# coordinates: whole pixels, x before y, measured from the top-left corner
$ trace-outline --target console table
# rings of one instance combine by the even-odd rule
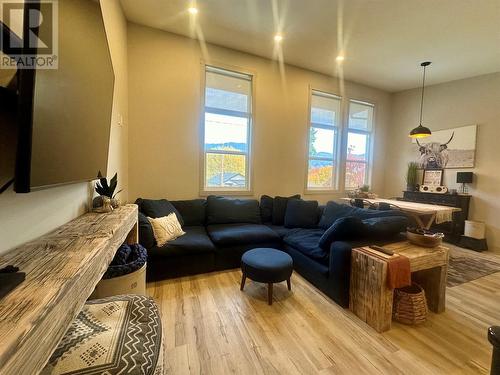
[[[67,329],[86,301],[103,275],[120,245],[125,242],[134,243],[138,241],[138,210],[136,205],[125,205],[107,214],[88,213],[66,224],[52,232],[0,256],[0,268],[9,264],[17,266],[26,274],[26,280],[0,300],[0,374],[7,375],[16,374],[37,374],[41,371]]]
[[[466,194],[449,194],[427,193],[415,191],[403,191],[403,197],[397,199],[404,201],[423,203],[459,208],[460,209],[453,213],[453,218],[452,222],[440,224],[433,224],[432,229],[444,233],[446,241],[457,244],[464,232],[465,220],[468,220],[470,202],[471,196]]]

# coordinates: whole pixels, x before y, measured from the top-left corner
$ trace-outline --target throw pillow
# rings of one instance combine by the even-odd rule
[[[390,238],[402,232],[405,232],[408,225],[408,218],[405,216],[393,216],[391,217],[379,217],[367,219],[362,220],[365,227],[365,232],[367,237],[377,239],[385,239]]]
[[[287,204],[290,199],[300,199],[300,195],[298,194],[290,197],[286,197],[276,196],[274,199],[273,205],[272,222],[273,225],[284,225],[284,216],[285,218]]]
[[[184,226],[184,223],[181,215],[176,209],[168,200],[164,199],[155,200],[153,199],[144,199],[140,198],[135,201],[139,206],[139,210],[143,213],[148,217],[153,218],[158,218],[167,216],[171,213],[175,213],[180,224]]]
[[[360,238],[363,238],[364,234],[364,229],[365,225],[359,218],[353,217],[346,217],[338,219],[324,232],[319,241],[319,245],[323,250],[328,250],[332,242],[336,241],[349,240]]]
[[[272,223],[273,206],[274,199],[271,197],[267,195],[262,195],[260,201],[260,210],[261,218],[263,223]]]
[[[148,219],[151,223],[153,230],[154,236],[158,247],[162,246],[169,241],[174,240],[180,236],[184,235],[185,233],[182,229],[180,224],[174,212],[166,216],[158,218],[152,218],[148,217]]]
[[[318,207],[318,201],[307,201],[299,199],[290,199],[287,204],[286,209],[284,220],[284,226],[287,228],[316,228],[317,223]]]
[[[207,224],[221,224],[240,223],[261,224],[260,210],[258,201],[253,199],[235,199],[218,196],[209,196],[207,199]]]

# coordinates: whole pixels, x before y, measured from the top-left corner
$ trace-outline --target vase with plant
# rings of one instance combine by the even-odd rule
[[[417,177],[419,164],[415,162],[409,162],[407,168],[406,179],[407,187],[407,191],[416,191],[418,182],[417,181]]]
[[[116,198],[117,194],[121,192],[121,190],[115,192],[117,185],[117,173],[113,176],[109,182],[106,178],[102,176],[101,172],[99,170],[97,178],[100,180],[96,182],[95,187],[95,191],[100,195],[93,199],[93,209],[97,208],[107,206],[108,201],[112,208],[117,208],[120,206],[120,202],[118,198]]]

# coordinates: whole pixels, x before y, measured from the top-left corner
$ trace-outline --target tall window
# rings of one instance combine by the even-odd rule
[[[204,191],[215,191],[219,190],[226,191],[245,191],[250,190],[249,176],[250,162],[250,146],[252,115],[252,76],[209,66],[206,66],[205,75],[204,140]]]
[[[349,104],[348,134],[347,141],[346,174],[345,189],[354,189],[360,187],[365,184],[369,184],[370,164],[370,153],[371,137],[373,129],[373,117],[374,107],[372,104],[351,100]]]
[[[338,128],[340,120],[340,97],[314,90],[313,89],[311,99],[310,128],[309,135],[307,188],[311,190],[331,190],[337,187],[336,179],[337,173],[337,148]]]

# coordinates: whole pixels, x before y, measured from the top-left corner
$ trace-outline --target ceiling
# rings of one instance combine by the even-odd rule
[[[283,33],[282,50],[285,63],[332,75],[343,75],[347,79],[393,92],[416,87],[421,84],[421,73],[420,62],[430,59],[433,63],[428,70],[427,83],[433,84],[500,71],[500,0],[219,0],[198,0],[196,5],[200,12],[194,16],[188,13],[189,0],[121,0],[127,19],[136,23],[191,37],[202,35],[207,42],[269,58],[275,57],[273,36],[277,31]],[[345,60],[339,67],[335,60],[336,54],[345,54]],[[193,34],[193,21],[200,32]]]

